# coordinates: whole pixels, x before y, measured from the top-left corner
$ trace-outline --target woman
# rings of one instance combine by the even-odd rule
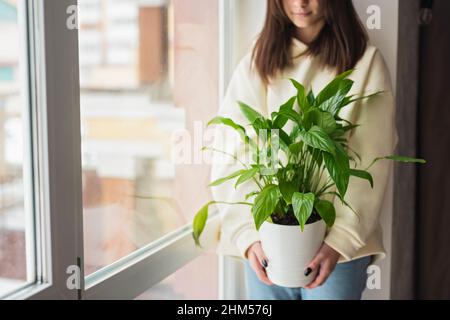
[[[384,59],[378,50],[369,44],[367,35],[350,0],[268,0],[268,11],[264,27],[251,52],[243,58],[234,72],[219,114],[234,119],[239,123],[246,123],[235,101],[242,101],[268,116],[293,95],[292,86],[288,79],[292,77],[317,93],[338,74],[346,70],[356,69],[350,77],[356,83],[349,94],[364,95],[380,91],[385,93],[375,98],[354,103],[341,111],[340,117],[361,125],[349,135],[349,145],[361,155],[361,167],[366,167],[374,157],[393,153],[398,139],[395,124],[395,109],[390,79]],[[368,264],[385,257],[385,251],[383,247],[379,219],[380,210],[391,167],[390,162],[379,162],[370,169],[376,183],[374,189],[361,179],[351,179],[346,198],[358,214],[357,216],[338,201],[334,201],[337,216],[334,226],[328,230],[322,246],[304,274],[308,274],[313,270],[319,270],[316,278],[305,288],[284,288],[272,284],[268,278],[265,269],[270,263],[263,251],[249,208],[245,206],[220,206],[222,220],[219,252],[226,255],[240,256],[245,259],[247,292],[250,299],[360,299],[366,283]],[[231,202],[242,201],[245,194],[254,189],[253,183],[249,182],[236,190],[228,185],[212,188],[214,199]],[[225,176],[237,170],[239,165],[213,163],[211,180]],[[238,140],[226,140],[226,143],[215,142],[215,148],[239,152],[243,146]]]

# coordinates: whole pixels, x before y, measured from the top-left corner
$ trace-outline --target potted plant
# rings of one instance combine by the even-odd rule
[[[365,179],[373,186],[373,179],[368,170],[376,162],[383,159],[405,162],[425,163],[425,160],[399,156],[385,156],[374,159],[371,165],[363,170],[356,169],[360,157],[357,152],[349,148],[347,134],[359,126],[339,117],[339,112],[348,105],[358,100],[371,98],[383,92],[361,97],[348,96],[354,82],[347,77],[354,71],[350,70],[339,75],[324,88],[316,97],[311,90],[308,94],[303,85],[293,79],[290,79],[296,91],[295,95],[267,118],[242,102],[238,102],[241,111],[250,124],[253,138],[244,126],[229,118],[217,117],[211,120],[207,125],[224,125],[232,128],[239,133],[252,156],[252,160],[248,164],[242,163],[242,169],[211,183],[211,187],[235,180],[235,188],[252,179],[256,188],[245,196],[246,201],[238,203],[250,206],[256,229],[259,231],[263,249],[270,262],[267,273],[273,283],[287,287],[301,287],[311,282],[315,275],[304,276],[303,271],[319,249],[324,239],[327,226],[332,227],[336,216],[334,204],[327,198],[335,196],[356,214],[345,199],[350,177]],[[202,207],[195,216],[193,223],[193,237],[197,246],[200,246],[200,236],[206,224],[209,206],[217,203],[236,204],[217,201],[211,201]],[[290,131],[284,128],[291,121]],[[351,163],[355,164],[353,169]]]

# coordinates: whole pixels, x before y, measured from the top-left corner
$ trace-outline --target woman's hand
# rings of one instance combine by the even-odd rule
[[[324,243],[314,258],[310,263],[306,271],[305,270],[305,275],[309,275],[313,271],[318,270],[316,277],[312,282],[305,287],[307,289],[313,289],[324,284],[327,279],[334,269],[340,257],[340,254],[328,245]]]
[[[267,267],[269,262],[263,251],[260,241],[257,241],[248,248],[245,256],[248,259],[251,266],[254,271],[259,279],[259,280],[268,285],[274,285],[269,279],[266,272],[265,268]]]

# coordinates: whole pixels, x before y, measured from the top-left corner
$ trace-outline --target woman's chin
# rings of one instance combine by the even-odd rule
[[[322,22],[324,20],[314,18],[312,17],[297,17],[293,20],[292,21],[297,28],[301,29],[305,29],[313,27]]]
[[[312,24],[308,22],[302,21],[300,22],[296,22],[294,23],[297,28],[302,29],[308,28],[312,26]]]
[[[299,28],[306,28],[310,27],[314,24],[312,19],[311,19],[307,17],[295,17],[295,19],[293,21],[296,27]]]

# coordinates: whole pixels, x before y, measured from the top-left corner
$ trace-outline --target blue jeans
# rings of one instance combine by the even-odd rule
[[[325,283],[321,286],[310,290],[302,288],[290,288],[274,285],[270,286],[265,284],[260,281],[247,260],[245,260],[245,281],[247,298],[251,300],[360,300],[362,293],[366,287],[367,275],[367,269],[373,259],[369,256],[347,262],[337,264],[334,270],[330,275]]]

